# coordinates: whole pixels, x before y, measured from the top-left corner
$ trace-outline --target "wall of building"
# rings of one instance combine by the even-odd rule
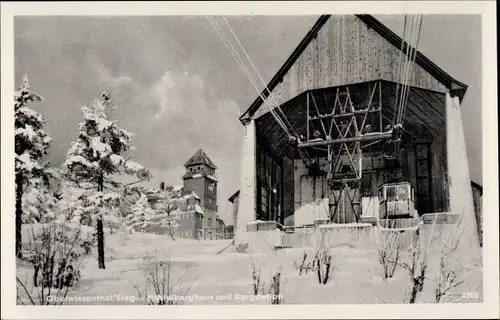
[[[205,202],[202,206],[207,209],[217,211],[217,182],[213,181],[209,179],[205,179],[204,188],[204,192],[205,196],[204,198]]]
[[[188,211],[184,211],[178,214],[177,223],[180,225],[176,231],[176,235],[181,238],[196,239],[197,237],[197,232],[195,220],[196,220],[196,214],[194,210],[190,210]]]
[[[216,219],[217,215],[217,183],[210,181],[204,177],[199,178],[189,179],[184,180],[184,187],[186,191],[193,191],[201,198],[200,205],[203,209],[204,213],[203,222],[203,229],[210,228],[217,229],[217,223]],[[211,183],[214,184],[212,188],[208,185]]]
[[[203,228],[204,230],[209,229],[214,229],[214,231],[217,227],[217,212],[213,210],[205,209],[204,210],[204,219]]]
[[[195,221],[194,226],[196,234],[195,240],[196,239],[200,239],[202,235],[203,229],[203,214],[199,213],[200,212],[195,212]]]
[[[186,192],[191,191],[195,192],[201,199],[201,201],[200,205],[204,208],[205,202],[205,194],[206,187],[205,182],[205,178],[201,177],[199,178],[185,179],[184,182],[184,189]]]
[[[398,82],[398,76],[400,60],[400,50],[373,30],[368,28],[366,24],[354,15],[332,15],[318,33],[317,37],[311,42],[285,76],[282,81],[272,92],[268,99],[274,107],[276,101],[280,104],[308,90],[356,83],[381,79],[389,81]],[[440,83],[420,66],[416,66],[412,74],[410,85],[435,91],[445,92],[445,86]],[[268,105],[264,103],[254,115],[254,119],[268,111]]]

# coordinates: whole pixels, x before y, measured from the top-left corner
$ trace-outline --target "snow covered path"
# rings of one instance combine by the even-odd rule
[[[318,284],[316,273],[310,272],[300,275],[296,267],[302,259],[304,250],[308,251],[308,257],[313,257],[313,249],[285,249],[263,254],[250,254],[237,253],[233,246],[219,254],[217,253],[230,244],[232,240],[220,240],[204,241],[180,239],[173,242],[169,236],[138,233],[129,235],[122,232],[112,235],[106,232],[105,242],[106,250],[106,269],[98,270],[95,252],[85,258],[79,287],[67,295],[74,297],[114,297],[97,301],[66,301],[64,305],[79,304],[145,304],[144,299],[139,298],[137,287],[141,287],[142,295],[155,295],[151,288],[144,292],[145,281],[139,268],[144,256],[156,253],[157,260],[171,260],[172,270],[172,282],[181,278],[179,285],[183,290],[180,294],[191,300],[185,304],[271,304],[270,299],[258,299],[251,302],[253,295],[252,264],[260,266],[261,284],[260,294],[264,295],[268,293],[273,274],[281,268],[281,292],[285,304],[366,303],[403,303],[406,288],[409,283],[406,271],[400,268],[396,270],[394,277],[386,282],[381,279],[381,270],[376,251],[367,251],[346,247],[333,248],[330,250],[335,267],[333,274],[326,285]],[[18,263],[17,277],[29,280],[31,271],[29,264]],[[218,301],[217,296],[226,298]]]

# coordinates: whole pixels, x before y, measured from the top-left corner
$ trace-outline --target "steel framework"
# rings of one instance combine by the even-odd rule
[[[345,213],[346,208],[350,208],[354,216],[353,219],[358,223],[360,219],[361,207],[360,194],[362,174],[362,143],[367,142],[373,143],[393,138],[392,126],[387,130],[383,129],[382,100],[382,82],[375,82],[371,88],[368,104],[357,106],[353,103],[349,87],[342,90],[338,88],[332,100],[325,95],[326,108],[332,111],[327,114],[321,114],[313,93],[308,92],[306,105],[307,109],[307,124],[305,141],[298,143],[297,148],[316,148],[326,147],[327,157],[328,170],[327,175],[330,205],[330,222],[343,223],[350,222]],[[311,129],[315,130],[313,134],[314,138],[311,139]],[[339,208],[343,209],[344,214],[339,214]],[[322,133],[315,128],[321,127]]]

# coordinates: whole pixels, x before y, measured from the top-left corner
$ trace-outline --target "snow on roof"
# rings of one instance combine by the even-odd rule
[[[199,200],[201,200],[201,199],[194,191],[190,191],[186,194],[190,194],[188,195],[191,196]]]
[[[192,192],[193,195],[196,199],[201,200],[201,199],[193,190]]]
[[[200,205],[196,204],[195,207],[195,212],[199,213],[204,214],[204,212]]]
[[[324,224],[319,226],[319,228],[358,228],[373,227],[373,225],[369,223],[351,223],[341,224],[332,223],[328,224]]]
[[[183,187],[182,185],[176,185],[178,186],[172,186],[173,190],[174,191],[179,191],[184,188]]]
[[[202,176],[203,175],[198,173],[196,174],[195,174],[191,177],[194,178],[201,178]]]
[[[212,180],[216,182],[218,181],[218,179],[212,175],[207,175],[206,177],[211,180]]]

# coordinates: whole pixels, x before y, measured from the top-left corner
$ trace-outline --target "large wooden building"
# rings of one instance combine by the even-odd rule
[[[311,223],[311,219],[326,219],[338,223],[359,222],[363,216],[370,216],[379,211],[380,185],[393,182],[407,182],[411,185],[409,198],[414,201],[417,214],[452,211],[451,194],[464,191],[450,191],[452,171],[468,170],[466,164],[450,168],[449,159],[450,148],[463,148],[462,142],[450,144],[450,121],[460,121],[447,109],[452,105],[459,105],[468,87],[455,79],[415,49],[413,54],[408,43],[370,15],[325,15],[320,17],[263,91],[240,118],[245,127],[244,156],[242,167],[242,183],[239,196],[238,230],[247,222],[257,220],[273,220],[283,224],[294,216],[296,225]],[[400,72],[406,70],[402,62],[406,54],[415,55],[406,87],[406,107],[402,113],[399,108],[402,86]]]

